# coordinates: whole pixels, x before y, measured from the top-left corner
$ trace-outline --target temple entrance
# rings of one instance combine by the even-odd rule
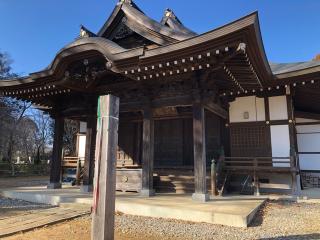
[[[184,117],[186,118],[171,119],[167,119],[155,121],[155,137],[154,156],[154,187],[157,192],[194,193],[194,161],[193,142],[192,117]],[[222,144],[221,139],[222,130],[221,127],[221,118],[209,112],[206,112],[205,135],[206,133],[206,144],[207,176],[209,177],[209,171],[211,162],[213,158],[217,158],[220,154]],[[209,180],[208,182],[208,189],[209,187]]]

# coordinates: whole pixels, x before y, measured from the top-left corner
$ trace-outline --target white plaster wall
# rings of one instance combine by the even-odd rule
[[[314,124],[310,125],[297,125],[296,127],[297,133],[320,133],[320,124]]]
[[[319,152],[320,152],[320,124],[313,124],[311,125],[300,125],[296,126],[297,134],[297,140],[299,156],[300,166],[301,170],[320,170],[320,154],[314,154],[312,153]],[[301,154],[301,152],[308,153],[306,154]],[[310,120],[312,119],[305,119],[306,121]]]
[[[229,114],[230,123],[231,122],[246,122],[261,121],[265,121],[265,112],[264,99],[262,98],[258,98],[255,96],[250,96],[246,97],[242,97],[236,98],[236,100],[230,103]],[[244,118],[244,112],[248,112],[249,114],[249,118],[247,119]]]
[[[290,146],[289,129],[288,125],[272,125],[271,127],[270,125],[271,137],[272,157],[288,157],[290,156]],[[273,166],[278,167],[288,167],[291,165],[288,163],[289,164],[283,163],[274,163]],[[288,160],[289,161],[289,158],[287,159],[275,159],[272,161],[284,161]]]
[[[298,151],[301,152],[320,152],[320,135],[319,133],[311,134],[309,133],[305,133],[307,134],[297,134]]]
[[[318,154],[299,154],[300,168],[302,170],[320,170],[320,155]]]
[[[83,136],[79,136],[78,145],[79,143],[78,148],[78,157],[83,158],[85,157],[85,151],[86,141],[86,137],[84,134]]]
[[[85,122],[80,122],[80,133],[85,133],[87,129],[87,123]]]
[[[270,120],[283,120],[288,119],[288,115],[287,104],[286,95],[282,96],[268,97],[269,103],[269,108]]]

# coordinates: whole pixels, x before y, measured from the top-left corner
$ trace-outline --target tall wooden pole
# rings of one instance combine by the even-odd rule
[[[64,123],[64,118],[60,116],[55,116],[54,134],[53,149],[51,165],[50,172],[50,182],[48,186],[46,187],[49,189],[54,189],[61,188],[61,167],[62,155],[63,143]]]
[[[206,152],[205,129],[205,115],[204,108],[200,102],[196,101],[193,105],[193,135],[194,157],[195,191],[192,196],[192,200],[203,202],[209,200],[209,196],[207,191],[206,180]]]
[[[147,197],[152,196],[154,195],[153,182],[153,177],[154,155],[154,121],[152,115],[152,111],[151,106],[146,106],[146,107],[143,112],[143,137],[142,160],[142,186],[141,195]]]
[[[92,229],[91,240],[114,240],[114,225],[115,203],[115,199],[116,177],[115,173],[116,169],[116,154],[118,142],[119,105],[119,98],[111,95],[99,97],[98,108],[97,135],[96,148],[96,162],[95,166],[93,202],[92,225]]]
[[[91,192],[93,189],[94,164],[95,158],[95,153],[96,133],[96,126],[97,120],[96,116],[89,116],[88,115],[87,120],[86,142],[84,169],[83,176],[83,184],[81,187],[81,191],[84,192]]]

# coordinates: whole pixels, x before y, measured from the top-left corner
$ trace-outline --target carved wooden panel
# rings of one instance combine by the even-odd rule
[[[116,174],[116,190],[123,191],[133,191],[140,192],[142,188],[142,169],[117,169]]]

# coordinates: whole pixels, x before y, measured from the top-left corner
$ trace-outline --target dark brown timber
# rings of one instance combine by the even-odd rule
[[[97,120],[96,116],[88,116],[87,121],[86,142],[85,156],[85,160],[83,174],[83,182],[82,191],[87,192],[91,192],[93,188],[94,165],[95,157],[95,153],[96,133],[96,126]]]
[[[207,201],[208,197],[206,183],[206,154],[205,131],[205,111],[203,105],[199,102],[195,102],[193,105],[193,137],[194,159],[194,163],[195,185],[195,192],[193,195],[193,199],[197,201]]]
[[[63,155],[62,151],[63,147],[63,143],[64,123],[64,118],[60,116],[56,116],[55,119],[54,134],[53,151],[51,164],[50,175],[50,182],[48,186],[48,188],[53,188],[53,189],[62,187],[61,186],[61,164]]]
[[[154,121],[152,117],[152,111],[151,106],[147,104],[143,112],[143,133],[142,160],[142,188],[141,195],[146,196],[150,196],[154,195],[153,184],[153,177],[154,155]]]

